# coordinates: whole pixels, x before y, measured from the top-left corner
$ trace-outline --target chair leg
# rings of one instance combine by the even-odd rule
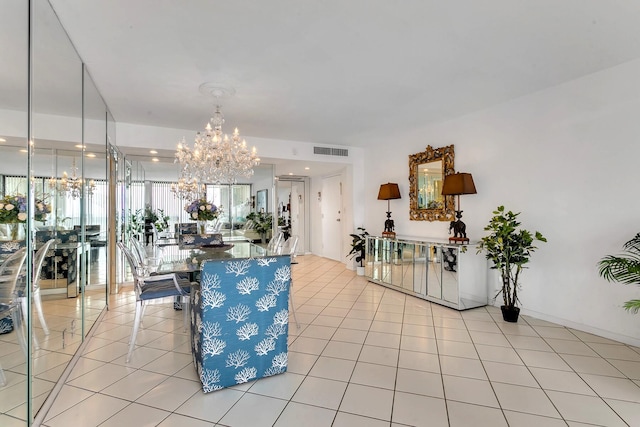
[[[4,387],[7,383],[6,377],[1,365],[0,366],[0,387]]]
[[[294,320],[298,329],[300,329],[300,325],[297,319],[296,313],[295,310],[295,306],[293,298],[293,292],[290,285],[289,292],[289,300],[291,308],[291,309],[292,314],[293,312]],[[293,283],[292,281],[291,284]]]
[[[44,334],[48,336],[50,333],[49,329],[46,323],[43,312],[41,298],[39,289],[33,293],[33,299],[36,310],[37,311],[41,326],[44,332]]]
[[[131,356],[134,349],[137,335],[142,316],[142,312],[144,311],[144,306],[143,301],[138,301],[136,304],[136,309],[133,328],[131,338],[130,337],[129,350],[126,359],[126,363],[130,363]]]
[[[22,321],[23,317],[22,308],[21,304],[18,304],[11,312],[12,319],[14,324],[14,329],[16,332],[19,344],[21,347],[25,355],[28,355],[27,345],[23,329]]]
[[[183,324],[184,332],[187,332],[190,323],[189,320],[190,308],[190,304],[189,297],[182,297],[183,303],[182,301],[183,319]]]
[[[27,299],[24,297],[20,297],[21,313],[21,321],[25,326],[26,324],[26,316],[25,318],[27,311]],[[33,336],[33,340],[34,348],[39,351],[40,347],[36,336],[34,332],[32,335]],[[23,337],[25,336],[23,332]]]

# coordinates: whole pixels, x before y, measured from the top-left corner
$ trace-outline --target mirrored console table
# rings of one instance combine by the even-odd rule
[[[366,243],[365,266],[365,275],[369,281],[436,303],[459,310],[463,310],[488,305],[487,275],[488,271],[486,258],[481,254],[476,254],[475,244],[468,245],[465,252],[462,245],[449,243],[435,239],[423,240],[393,239],[368,235]]]

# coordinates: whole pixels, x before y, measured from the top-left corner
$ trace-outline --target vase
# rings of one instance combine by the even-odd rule
[[[501,308],[502,313],[504,321],[509,322],[516,323],[518,320],[520,309],[519,307],[508,307],[503,305]]]
[[[198,233],[202,235],[205,234],[206,234],[206,229],[207,221],[203,220],[199,220],[198,219],[197,224]]]
[[[13,222],[15,223],[11,223],[7,224],[9,231],[9,235],[11,240],[20,240],[21,238],[21,232],[23,228],[23,224],[18,222]]]

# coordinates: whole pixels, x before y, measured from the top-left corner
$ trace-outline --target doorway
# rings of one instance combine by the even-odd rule
[[[298,236],[297,254],[303,254],[308,251],[309,241],[309,230],[307,194],[307,182],[308,178],[302,177],[280,176],[277,182],[277,202],[278,224],[279,230],[284,232],[286,239],[290,236]]]
[[[340,175],[323,178],[322,185],[321,215],[322,233],[322,256],[328,258],[338,261],[343,261],[342,246],[343,237],[342,216],[342,179]]]

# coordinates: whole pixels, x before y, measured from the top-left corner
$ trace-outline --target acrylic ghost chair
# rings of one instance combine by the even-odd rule
[[[26,357],[27,354],[27,345],[22,324],[23,315],[21,309],[21,305],[16,294],[16,288],[19,281],[24,279],[24,264],[26,256],[26,248],[22,248],[10,255],[0,266],[0,318],[10,314],[13,322],[13,328],[17,335],[17,340]],[[6,378],[0,366],[0,386],[6,385]]]
[[[268,243],[267,247],[267,251],[280,254],[280,252],[281,246],[284,241],[284,235],[282,232],[278,232],[274,237],[272,237]]]
[[[154,267],[157,267],[159,262],[161,258],[160,248],[153,246],[153,254],[151,257],[146,247],[142,243],[141,241],[135,238],[130,239],[130,244],[131,250],[133,254],[142,266],[148,271]]]
[[[117,244],[128,263],[134,280],[134,289],[136,296],[136,308],[133,328],[129,344],[129,350],[125,361],[128,363],[135,347],[135,343],[146,305],[154,300],[160,300],[170,297],[180,297],[186,309],[183,310],[184,314],[183,320],[185,332],[188,326],[189,316],[189,296],[191,285],[190,281],[178,277],[175,273],[156,275],[147,275],[145,267],[138,263],[135,257],[126,245],[122,242],[118,242]]]
[[[295,259],[295,255],[299,238],[297,235],[292,235],[285,241],[279,245],[277,250],[279,255],[280,254],[284,255],[289,254],[291,258],[291,264],[296,264]],[[300,324],[299,324],[297,319],[293,297],[293,290],[291,289],[293,285],[293,273],[292,275],[290,283],[289,301],[290,299],[291,310],[293,314],[295,322],[297,327],[300,328]]]
[[[40,323],[45,335],[49,335],[49,330],[44,317],[40,292],[40,279],[43,262],[50,247],[53,243],[55,239],[50,239],[41,246],[36,252],[34,256],[33,266],[32,295],[34,305],[40,321]],[[22,314],[26,316],[27,310],[27,301],[24,290],[24,288],[18,291],[18,296],[22,304]],[[34,343],[37,349],[39,347],[35,335],[34,336]]]

